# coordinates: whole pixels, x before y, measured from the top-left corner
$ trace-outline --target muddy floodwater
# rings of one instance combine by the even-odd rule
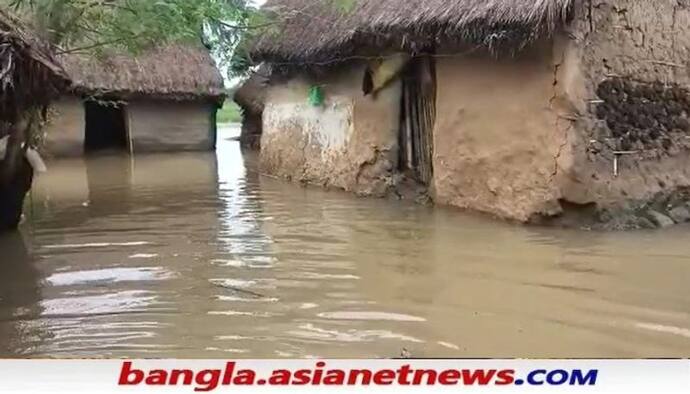
[[[53,161],[48,174],[41,176],[27,205],[27,217],[20,235],[0,239],[0,357],[176,357],[209,358],[398,357],[403,349],[419,357],[690,357],[690,226],[650,232],[600,233],[523,227],[460,212],[375,199],[360,199],[344,193],[307,188],[258,175],[255,158],[221,136],[217,152],[129,157],[123,156]]]

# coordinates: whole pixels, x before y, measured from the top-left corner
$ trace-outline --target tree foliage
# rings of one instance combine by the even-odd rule
[[[151,46],[169,43],[201,41],[214,52],[216,58],[227,64],[231,61],[233,51],[244,33],[252,28],[259,18],[257,11],[249,0],[2,0],[13,8],[15,12],[31,19],[42,36],[59,47],[62,52],[89,52],[96,53],[113,48],[135,52]]]
[[[148,47],[179,42],[201,42],[211,50],[223,69],[228,70],[229,78],[244,74],[253,65],[246,50],[253,34],[280,34],[280,15],[260,13],[252,0],[0,0],[0,6],[10,7],[18,14],[32,20],[35,27],[43,37],[57,46],[65,53],[84,52],[96,55],[114,49],[135,53]],[[314,0],[328,5],[345,14],[354,10],[359,0]],[[299,13],[308,14],[315,4],[307,4]]]

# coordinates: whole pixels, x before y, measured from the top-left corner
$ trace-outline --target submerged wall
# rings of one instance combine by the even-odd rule
[[[241,129],[240,142],[244,147],[254,150],[260,150],[262,131],[262,114],[245,109],[243,112],[243,117]]]
[[[261,141],[261,166],[263,172],[300,182],[338,188],[364,195],[384,195],[391,185],[398,158],[397,150],[401,93],[401,82],[394,82],[375,96],[364,96],[362,89],[364,65],[337,72],[321,80],[311,80],[305,77],[298,77],[268,87],[266,105],[263,115],[263,133]],[[309,90],[314,85],[322,86],[326,102],[323,106],[315,107],[308,102]]]
[[[127,131],[132,139],[135,153],[167,151],[179,151],[212,150],[215,146],[215,105],[203,102],[180,102],[145,100],[128,101],[125,111]],[[45,139],[43,149],[49,157],[71,157],[84,155],[84,151],[86,128],[84,103],[79,97],[65,96],[51,105],[49,121],[44,130]]]
[[[69,157],[80,156],[84,154],[85,131],[85,115],[83,102],[80,98],[73,96],[64,96],[52,104],[49,113],[49,121],[44,129],[44,150],[49,155],[53,157]]]
[[[126,108],[127,124],[135,153],[170,151],[196,151],[211,150],[215,147],[216,131],[215,116],[217,107],[213,104],[202,102],[175,102],[147,100],[129,101]]]
[[[551,48],[546,45],[513,59],[496,59],[488,55],[480,55],[457,57],[442,57],[437,60],[437,117],[434,133],[434,198],[437,203],[485,212],[506,218],[527,221],[532,215],[540,213],[549,214],[557,212],[560,193],[556,177],[557,162],[568,137],[563,129],[558,127],[559,118],[551,100],[554,95],[554,68]]]

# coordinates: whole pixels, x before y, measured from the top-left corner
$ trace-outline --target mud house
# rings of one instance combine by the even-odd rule
[[[137,56],[119,54],[97,57],[75,54],[61,56],[61,60],[73,82],[73,89],[52,106],[50,120],[45,135],[45,149],[50,156],[72,156],[105,150],[121,150],[135,153],[165,151],[210,150],[215,147],[216,129],[215,114],[225,97],[223,79],[208,51],[202,47],[191,45],[175,45],[146,51]]]
[[[0,10],[0,232],[16,228],[21,217],[24,198],[31,186],[33,175],[32,165],[40,164],[32,149],[35,133],[42,118],[43,109],[67,86],[67,77],[59,64],[53,57],[52,48],[47,44],[42,42],[16,19]]]
[[[264,108],[267,79],[268,69],[262,68],[254,73],[242,83],[233,96],[234,101],[239,105],[242,110],[243,120],[240,140],[243,146],[255,149],[260,148],[260,141],[262,133],[262,116]]]
[[[315,2],[303,0],[272,0],[264,8],[278,25],[255,39],[248,52],[252,60],[272,68],[263,109],[261,163],[264,172],[295,180],[376,196],[393,193],[411,179],[424,187],[435,203],[485,212],[499,217],[528,222],[575,217],[608,222],[615,227],[649,227],[669,224],[669,217],[682,222],[688,214],[685,197],[690,181],[689,128],[690,5],[674,0],[610,0],[599,2],[568,0],[369,0],[353,2]]]

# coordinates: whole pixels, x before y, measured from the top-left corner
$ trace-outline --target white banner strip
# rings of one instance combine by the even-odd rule
[[[461,392],[476,393],[642,393],[690,394],[690,361],[686,360],[393,360],[246,360],[231,361],[211,360],[0,360],[0,393],[20,394],[47,393],[63,394],[160,393],[230,392],[237,393],[380,393],[384,391],[397,394],[402,393]]]

